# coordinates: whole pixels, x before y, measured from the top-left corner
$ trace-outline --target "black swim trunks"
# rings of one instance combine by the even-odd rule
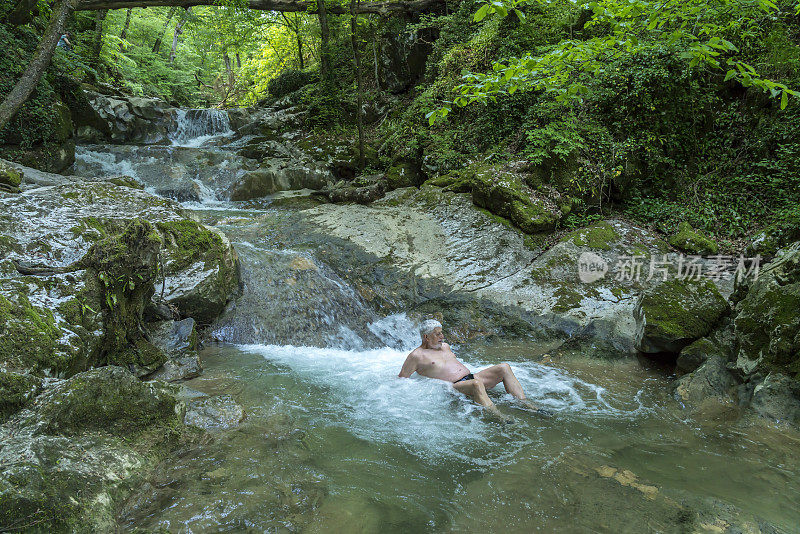
[[[471,372],[460,379],[454,382],[455,383],[456,383],[467,380],[472,380],[475,378],[473,374]]]

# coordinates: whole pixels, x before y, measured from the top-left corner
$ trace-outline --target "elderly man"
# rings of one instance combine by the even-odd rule
[[[398,376],[402,378],[408,378],[415,372],[423,376],[443,380],[452,383],[455,389],[471,397],[479,404],[489,409],[494,413],[498,413],[496,407],[487,394],[487,390],[502,382],[507,392],[527,405],[530,409],[539,410],[527,400],[520,384],[507,363],[491,366],[475,374],[470,373],[469,369],[456,359],[448,344],[443,342],[442,324],[435,320],[427,320],[419,327],[422,340],[421,345],[412,351],[406,359]]]

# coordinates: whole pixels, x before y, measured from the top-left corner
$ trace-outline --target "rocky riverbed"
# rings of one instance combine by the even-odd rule
[[[531,500],[536,477],[546,471],[560,490],[608,510],[607,525],[639,519],[657,530],[782,531],[797,514],[768,511],[766,520],[734,490],[708,490],[693,474],[684,495],[670,483],[668,472],[625,453],[604,461],[602,447],[574,447],[573,440],[602,440],[603,429],[614,428],[645,448],[655,446],[659,423],[697,445],[671,417],[706,423],[723,417],[727,439],[765,427],[776,448],[761,465],[750,444],[737,453],[716,442],[692,464],[699,469],[713,454],[755,462],[769,476],[788,468],[788,486],[797,488],[797,474],[780,460],[800,421],[800,319],[800,243],[784,248],[770,261],[738,271],[735,261],[721,271],[714,255],[690,257],[694,269],[716,275],[690,280],[679,266],[704,243],[687,230],[669,239],[625,220],[609,219],[569,232],[553,228],[565,206],[557,197],[521,196],[522,170],[487,169],[465,176],[423,179],[395,170],[392,179],[354,176],[352,149],[343,143],[316,140],[303,130],[303,112],[286,101],[268,109],[229,112],[171,109],[159,102],[94,95],[94,120],[78,128],[77,161],[70,175],[51,174],[0,161],[0,418],[0,530],[112,531],[119,526],[175,529],[181,523],[201,531],[252,524],[257,528],[320,529],[363,513],[362,532],[388,528],[375,517],[398,516],[391,529],[443,530],[464,527],[435,494],[438,483],[462,485],[452,502],[480,502],[489,486],[498,485],[514,499]],[[473,436],[488,436],[481,446],[450,428],[451,440],[409,417],[423,417],[427,408],[413,400],[424,394],[446,406],[430,416],[446,427],[447,403],[445,393],[414,381],[399,393],[410,408],[397,412],[344,376],[388,382],[414,341],[414,321],[437,316],[472,366],[508,356],[535,398],[562,416],[564,435],[522,415],[521,427],[495,437],[467,404],[458,404],[455,414]],[[409,511],[390,496],[371,502],[360,492],[346,492],[340,469],[359,455],[313,473],[325,440],[310,445],[300,436],[317,427],[340,455],[360,441],[384,452],[360,455],[378,463],[391,456],[401,475],[426,479],[418,496],[439,504],[417,504],[409,524],[398,518]],[[443,441],[444,464],[461,470],[485,453],[492,457],[477,478],[451,481],[414,473],[412,462],[433,453],[402,433],[380,438],[375,432],[395,417],[403,418],[416,435]],[[278,472],[280,462],[296,462],[303,469],[269,477],[242,458],[258,442],[254,435],[273,443],[280,461],[261,460]],[[206,493],[228,480],[233,493],[221,499],[235,510],[215,513],[206,499],[191,500],[194,475],[207,482]],[[516,505],[509,513],[518,526],[559,526],[558,490],[545,494],[549,513],[537,520]],[[248,503],[246,469],[255,469],[263,504],[236,508],[236,495]],[[553,465],[534,460],[557,452],[535,453],[531,442],[560,444],[571,452]],[[474,523],[488,526],[506,505],[498,501],[487,515],[472,515]],[[344,418],[316,387],[321,386],[352,415]],[[626,433],[624,421],[642,424],[654,433]],[[312,387],[308,399],[296,393],[296,387]],[[591,524],[585,507],[575,521]],[[621,505],[634,494],[633,513]],[[506,460],[517,469],[494,471]],[[677,451],[661,451],[657,465]],[[356,483],[370,487],[366,471]],[[494,176],[497,186],[479,185]]]

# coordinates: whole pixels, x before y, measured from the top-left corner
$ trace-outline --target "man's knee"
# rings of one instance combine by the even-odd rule
[[[511,373],[511,368],[510,364],[506,363],[502,363],[498,365],[501,369],[504,375],[507,375]]]
[[[486,390],[485,386],[482,380],[477,378],[472,380],[473,384],[472,383],[473,389],[477,392],[485,392]]]

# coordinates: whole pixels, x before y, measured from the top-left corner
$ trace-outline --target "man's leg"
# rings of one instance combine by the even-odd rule
[[[476,402],[485,408],[491,414],[501,422],[506,423],[512,421],[508,417],[504,416],[488,396],[482,381],[477,379],[462,381],[452,385],[456,390],[469,396]]]
[[[453,387],[460,392],[472,397],[477,403],[487,408],[494,407],[494,404],[488,396],[486,389],[482,381],[476,378],[476,379],[463,381],[453,384]]]
[[[525,405],[534,410],[538,410],[537,406],[527,400],[521,385],[511,369],[510,365],[506,363],[502,363],[483,370],[474,376],[482,381],[486,389],[490,389],[502,382],[507,392],[516,398],[521,400]]]
[[[510,365],[506,363],[492,366],[477,373],[474,375],[482,381],[486,389],[490,389],[502,382],[507,392],[518,399],[526,399],[525,395],[519,382],[511,370]]]

